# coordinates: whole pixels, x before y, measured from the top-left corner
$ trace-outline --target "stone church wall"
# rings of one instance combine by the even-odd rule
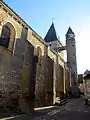
[[[14,47],[12,52],[10,52],[8,48],[3,47],[0,45],[0,96],[0,111],[6,111],[10,110],[13,112],[18,111],[27,113],[34,110],[35,107],[40,107],[42,106],[53,105],[55,102],[56,93],[57,94],[59,98],[64,92],[64,81],[63,83],[64,77],[63,69],[64,67],[64,61],[62,61],[60,56],[54,51],[50,49],[50,48],[44,40],[21,19],[14,13],[9,8],[4,6],[0,8],[0,17],[2,12],[4,13],[4,18],[1,24],[0,25],[0,33],[2,32],[2,28],[5,23],[8,22],[14,26],[16,34],[15,35],[15,42]],[[7,10],[3,10],[4,7]]]
[[[35,106],[30,106],[30,102],[28,98],[30,97],[29,94],[29,83],[30,78],[31,66],[33,55],[33,49],[32,49],[30,57],[25,55],[25,57],[24,61],[23,61],[19,59],[15,56],[11,56],[8,52],[8,51],[4,49],[4,48],[0,46],[0,76],[0,94],[1,92],[0,100],[4,102],[0,102],[1,103],[0,106],[2,109],[0,109],[1,111],[5,110],[5,112],[8,108],[13,112],[14,112],[13,110],[18,111],[20,110],[22,112],[28,112],[30,108],[34,107]],[[30,59],[30,64],[26,64],[27,59]],[[30,51],[30,48],[28,48],[27,47],[27,52],[28,50],[29,49]]]
[[[17,111],[24,112],[28,112],[34,109],[34,106],[31,105],[34,105],[29,103],[32,103],[30,100],[34,102],[35,101],[31,99],[34,98],[31,96],[29,87],[30,81],[30,75],[32,67],[32,61],[34,53],[34,48],[27,40],[27,30],[23,28],[22,27],[22,31],[21,38],[17,39],[16,38],[16,43],[14,48],[14,52],[12,53],[6,48],[2,46],[0,46],[0,64],[0,82],[1,86],[0,90],[1,94],[0,100],[3,101],[0,106],[1,108],[0,110],[5,112],[11,110],[12,112]]]

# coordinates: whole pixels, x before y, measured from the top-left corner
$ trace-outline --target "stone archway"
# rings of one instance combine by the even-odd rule
[[[7,49],[11,52],[13,52],[15,39],[16,33],[14,26],[9,22],[7,22],[3,25],[2,30],[0,41],[0,45],[6,47],[4,48],[9,48]]]

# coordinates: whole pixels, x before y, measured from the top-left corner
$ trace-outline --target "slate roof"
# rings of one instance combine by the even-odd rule
[[[74,34],[74,33],[71,28],[72,27],[69,27],[67,32],[66,35],[68,34],[72,34],[70,33]]]
[[[83,75],[84,80],[86,78],[90,78],[90,71],[86,70]]]
[[[58,38],[56,34],[56,30],[55,29],[54,24],[53,22],[49,29],[44,39],[46,42],[50,42],[58,40]]]

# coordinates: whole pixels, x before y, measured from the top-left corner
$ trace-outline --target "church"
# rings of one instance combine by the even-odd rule
[[[13,112],[18,111],[27,113],[30,112],[34,111],[34,108],[39,107],[54,105],[57,97],[61,97],[64,96],[68,97],[70,88],[72,88],[72,93],[75,93],[75,88],[77,81],[77,67],[76,54],[75,35],[70,26],[66,34],[66,46],[63,46],[58,37],[55,28],[54,23],[52,23],[44,39],[40,36],[16,13],[2,0],[0,0],[0,111],[11,111]],[[64,50],[68,51],[67,52],[67,62],[65,62],[64,57]]]

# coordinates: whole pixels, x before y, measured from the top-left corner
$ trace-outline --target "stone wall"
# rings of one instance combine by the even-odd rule
[[[7,49],[1,46],[0,47],[0,100],[1,102],[0,107],[0,111],[10,111],[10,109],[13,113],[15,109],[15,111],[26,112],[26,113],[34,110],[34,107],[38,107],[48,105],[52,105],[56,95],[59,97],[64,93],[64,84],[63,79],[64,81],[63,75],[64,61],[60,57],[64,55],[58,54],[48,46],[42,38],[32,29],[18,16],[2,2],[0,2],[1,7],[0,8],[0,17],[2,12],[4,15],[4,20],[0,25],[0,33],[2,32],[2,28],[4,24],[8,22],[14,27],[15,31],[15,42],[13,50],[13,52],[11,52]],[[38,55],[36,54],[38,45],[40,47],[42,52],[41,57],[41,62],[39,65],[38,59]]]
[[[1,93],[0,100],[4,102],[0,102],[1,103],[0,106],[2,109],[0,109],[0,111],[5,110],[8,108],[12,109],[12,111],[18,106],[18,102],[20,101],[16,100],[18,101],[17,104],[14,105],[13,102],[12,98],[13,99],[18,99],[18,97],[20,89],[20,84],[22,67],[22,62],[15,57],[16,56],[10,56],[12,55],[8,53],[8,52],[4,47],[0,46],[0,57],[1,55],[0,60],[0,87],[1,85],[0,90]]]
[[[32,61],[34,53],[34,47],[26,40],[27,36],[27,30],[23,29],[21,38],[17,39],[16,42],[14,51],[14,55],[8,51],[8,49],[2,46],[0,46],[0,80],[0,97],[0,101],[4,101],[2,102],[0,102],[1,103],[0,106],[1,109],[0,110],[2,112],[29,112],[33,110],[34,108],[34,100],[32,96],[32,94],[30,94],[30,90],[33,88],[30,89],[31,85],[30,84],[30,78],[32,67]],[[33,105],[32,103],[33,101]]]

